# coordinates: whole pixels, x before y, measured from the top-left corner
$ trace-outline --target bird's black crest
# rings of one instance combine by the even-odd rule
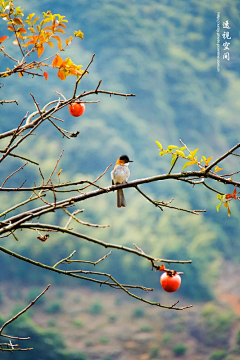
[[[125,163],[132,162],[132,161],[128,159],[130,158],[126,155],[122,155],[122,157],[121,155],[119,159],[124,161]]]

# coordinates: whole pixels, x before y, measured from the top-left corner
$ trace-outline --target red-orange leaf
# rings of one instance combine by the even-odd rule
[[[22,45],[22,47],[26,47],[31,44],[35,44],[35,40],[34,42],[33,40],[26,43],[27,44]]]
[[[14,32],[15,31],[14,27],[9,25],[7,28],[8,30]]]
[[[58,76],[61,80],[65,80],[66,78],[65,73],[61,70],[59,70],[57,76],[58,74]]]
[[[46,81],[47,81],[48,77],[48,73],[46,72],[44,72],[43,75]]]
[[[237,189],[235,188],[233,192],[232,197],[235,199],[237,199],[236,195],[237,193]]]
[[[60,32],[64,34],[65,34],[65,31],[62,29],[56,29],[55,32]]]
[[[58,67],[58,68],[62,65],[63,61],[63,59],[59,56],[57,55],[55,59],[53,60],[52,65],[54,67]]]
[[[8,38],[10,38],[8,36],[4,36],[0,38],[0,44]]]
[[[228,194],[224,197],[227,199],[229,199],[233,197],[232,194]]]
[[[24,28],[19,28],[17,31],[21,33],[27,33],[27,30]]]
[[[62,44],[60,40],[58,43],[58,47],[61,51],[62,47]]]
[[[41,43],[40,47],[39,45],[37,49],[38,57],[40,58],[44,51],[44,47]]]
[[[231,215],[231,211],[229,206],[228,208],[228,215],[230,218]]]
[[[22,25],[23,22],[22,21],[20,18],[15,18],[14,17],[13,22],[18,25]]]

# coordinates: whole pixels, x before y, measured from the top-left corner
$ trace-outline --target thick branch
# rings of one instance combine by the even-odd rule
[[[33,223],[25,223],[19,225],[19,228],[38,229],[40,229],[48,231],[50,230],[59,232],[71,235],[82,239],[99,245],[105,248],[109,248],[121,250],[123,251],[132,253],[141,257],[143,257],[149,260],[152,260],[156,262],[175,263],[188,264],[192,262],[191,260],[173,260],[156,258],[154,257],[125,246],[111,243],[107,243],[105,242],[71,230],[58,226],[49,224]]]
[[[239,143],[234,146],[234,147],[227,151],[227,152],[217,159],[210,165],[204,170],[204,174],[206,174],[215,166],[230,155],[233,154],[234,151],[240,147],[240,143]]]
[[[158,175],[146,178],[134,180],[127,183],[111,186],[107,188],[98,189],[87,193],[82,194],[63,200],[57,202],[53,204],[40,207],[34,209],[14,216],[2,222],[2,224],[8,225],[11,221],[11,229],[15,229],[14,223],[19,220],[24,221],[31,219],[64,206],[66,207],[93,197],[95,197],[105,193],[107,193],[123,188],[135,187],[138,185],[153,182],[165,180],[177,180],[184,181],[188,178],[204,178],[205,173],[201,171],[191,171],[187,172],[184,172],[172,174],[166,174]],[[208,172],[205,176],[212,179],[225,184],[230,184],[240,188],[240,183],[227,178],[224,178],[215,174]],[[10,188],[0,189],[0,191],[23,191],[44,190],[48,190],[52,188],[52,186],[38,186],[40,187],[28,188],[14,189]],[[58,188],[57,184],[54,188]],[[0,230],[0,235],[2,232]]]

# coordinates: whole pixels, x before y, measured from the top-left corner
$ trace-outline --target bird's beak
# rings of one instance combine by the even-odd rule
[[[129,160],[129,162],[134,162],[131,160]]]

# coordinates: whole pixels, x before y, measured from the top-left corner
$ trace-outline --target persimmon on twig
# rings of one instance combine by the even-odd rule
[[[177,310],[183,310],[192,307],[192,305],[185,306],[181,307],[176,307],[174,304],[169,306],[162,304],[158,302],[153,302],[138,296],[129,290],[130,289],[142,290],[147,292],[149,291],[153,291],[153,289],[142,286],[136,285],[122,284],[115,279],[112,275],[107,273],[90,271],[82,270],[64,271],[52,266],[49,266],[25,257],[21,255],[7,249],[1,246],[0,245],[0,250],[10,255],[19,259],[27,262],[36,266],[44,268],[61,274],[65,274],[67,276],[74,277],[80,279],[85,280],[99,284],[100,286],[105,285],[115,289],[121,289],[130,296],[138,300],[151,305],[163,308]],[[101,280],[81,275],[80,274],[93,275],[106,277],[106,280]],[[53,265],[56,266],[57,264]],[[62,263],[62,261],[59,262]]]

